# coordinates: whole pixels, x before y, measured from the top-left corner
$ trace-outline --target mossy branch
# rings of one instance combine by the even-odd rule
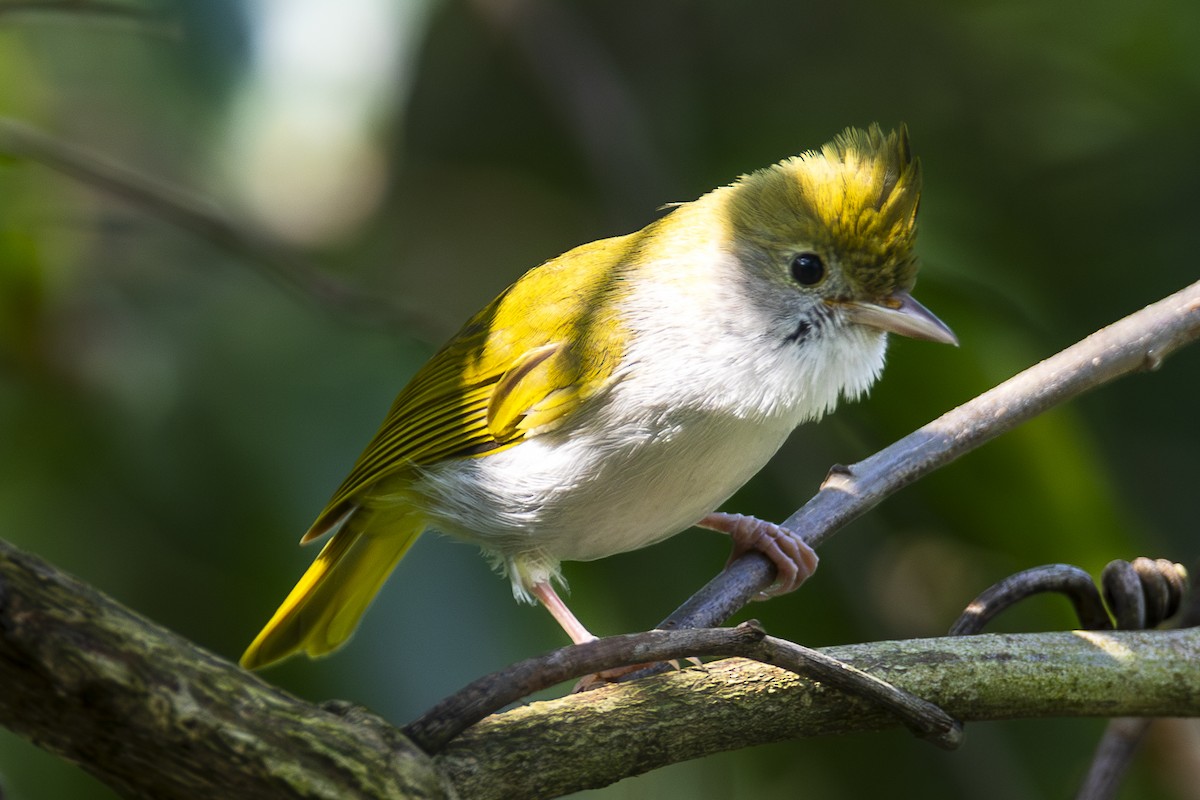
[[[0,541],[0,713],[0,723],[82,767],[130,798],[547,798],[605,784],[674,762],[788,738],[885,729],[900,724],[876,706],[777,668],[738,659],[517,708],[482,721],[431,760],[397,729],[362,709],[313,705],[297,699],[138,615],[44,562]],[[1200,715],[1200,629],[1127,633],[1066,633],[980,636],[867,644],[823,650],[940,705],[963,720],[1058,716]]]
[[[486,719],[431,759],[394,727],[362,710],[320,707],[298,700],[150,622],[36,558],[0,544],[0,723],[79,765],[130,798],[449,798],[549,797],[607,783],[667,764],[769,741],[895,725],[884,711],[777,669],[737,660],[524,707]],[[825,650],[939,705],[964,720],[1043,716],[1200,715],[1200,634],[1192,629],[1177,632],[1056,634],[888,642]],[[1124,374],[1157,367],[1168,353],[1200,336],[1200,282],[1104,329],[858,464],[833,472],[817,498],[786,522],[815,544],[898,489],[1042,411]],[[0,150],[40,161],[139,203],[233,251],[260,253],[274,276],[324,306],[362,311],[361,297],[290,257],[277,255],[209,209],[10,121],[0,120]],[[772,580],[769,563],[751,553],[680,610],[673,623],[702,626],[725,618]]]
[[[361,712],[339,715],[295,698],[137,614],[45,562],[0,541],[0,723],[38,745],[82,767],[126,797],[166,800],[285,798],[447,798],[455,796],[428,757],[382,720]]]
[[[449,745],[435,760],[439,767],[464,797],[492,800],[503,798],[547,798],[602,785],[681,760],[788,739],[898,728],[896,720],[879,707],[776,668],[737,658],[695,668],[525,706],[486,719]],[[959,637],[883,642],[821,649],[822,653],[850,663],[934,703],[963,721],[1072,716],[1200,716],[1200,628],[1177,631],[1099,633],[1075,632]]]

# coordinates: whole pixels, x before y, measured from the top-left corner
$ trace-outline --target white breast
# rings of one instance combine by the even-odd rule
[[[427,467],[418,489],[433,527],[482,546],[512,575],[517,594],[528,580],[544,580],[556,573],[559,560],[591,560],[649,545],[687,528],[720,505],[766,463],[798,424],[831,410],[841,393],[856,394],[866,388],[882,368],[885,337],[855,326],[819,342],[797,345],[766,335],[765,325],[730,308],[727,288],[714,287],[715,307],[697,307],[693,286],[664,285],[639,294],[625,311],[635,332],[623,368],[611,389],[561,427],[494,454]]]

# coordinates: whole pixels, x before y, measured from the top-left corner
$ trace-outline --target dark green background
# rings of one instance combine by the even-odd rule
[[[244,259],[34,164],[0,161],[0,533],[217,653],[235,659],[312,557],[294,545],[379,422],[391,398],[438,340],[527,268],[576,244],[644,226],[667,201],[689,199],[742,173],[822,143],[846,125],[907,123],[926,174],[918,248],[924,264],[916,294],[959,333],[961,349],[895,341],[886,374],[869,398],[801,431],[729,508],[781,520],[815,490],[830,464],[857,460],[1012,374],[1195,279],[1200,241],[1200,5],[1190,0],[1067,2],[587,2],[555,4],[436,2],[413,41],[409,78],[374,124],[388,171],[383,201],[360,226],[305,253],[354,286],[426,310],[423,331],[365,326],[294,298]],[[939,634],[975,592],[1016,569],[1063,560],[1097,571],[1110,559],[1146,555],[1195,560],[1198,350],[1041,417],[892,499],[822,548],[822,568],[801,592],[750,609],[772,633],[814,645]],[[0,15],[0,111],[221,202],[232,155],[222,149],[231,99],[253,65],[249,19],[238,2],[159,5],[179,35],[88,16]],[[1103,722],[1058,720],[970,725],[963,749],[945,754],[900,732],[777,745],[676,766],[585,797],[859,797],[915,793],[928,798],[1066,797],[1075,789]],[[544,611],[520,606],[472,548],[429,536],[405,559],[351,644],[329,660],[292,662],[264,675],[313,701],[336,697],[363,703],[400,725],[472,678],[563,642]],[[574,611],[599,634],[649,628],[722,566],[728,544],[696,530],[639,553],[566,567]],[[7,733],[0,733],[0,783],[9,799],[112,797],[102,785]],[[1195,797],[1197,727],[1177,723],[1153,736],[1122,797]],[[1042,599],[1004,623],[1007,630],[1070,626],[1066,603]]]

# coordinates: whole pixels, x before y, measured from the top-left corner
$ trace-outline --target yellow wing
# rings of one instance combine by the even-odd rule
[[[309,541],[334,529],[338,530],[242,657],[241,664],[255,669],[301,651],[316,656],[332,651],[348,638],[385,579],[425,527],[420,515],[400,502],[375,504],[360,501],[382,480],[393,479],[377,492],[403,491],[405,470],[446,459],[478,456],[504,448],[562,424],[580,406],[615,379],[626,339],[612,312],[614,293],[620,291],[617,272],[636,235],[584,245],[530,272],[474,318],[420,370],[395,401],[385,421],[302,541]]]
[[[525,438],[553,429],[613,380],[625,345],[625,334],[612,312],[614,294],[622,290],[614,275],[637,234],[592,243],[578,248],[531,271],[467,323],[415,376],[398,396],[381,427],[303,540],[308,541],[334,528],[357,497],[382,480],[405,469],[447,459],[478,456],[517,444]]]

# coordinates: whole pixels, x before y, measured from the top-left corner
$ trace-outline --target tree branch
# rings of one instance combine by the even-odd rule
[[[957,747],[962,737],[961,724],[936,706],[879,680],[876,676],[789,641],[767,636],[756,621],[730,628],[653,631],[609,637],[565,648],[519,662],[504,670],[479,679],[443,701],[403,730],[426,752],[436,753],[461,732],[500,708],[550,686],[594,672],[646,661],[662,661],[701,656],[737,656],[781,668],[834,688],[868,698],[874,706],[889,709],[916,734],[948,750]]]
[[[886,727],[895,718],[874,704],[767,666],[736,660],[528,706],[486,719],[454,741],[432,761],[400,732],[361,709],[318,708],[297,700],[149,622],[38,559],[0,544],[0,722],[88,770],[130,798],[263,797],[547,797],[609,782],[669,763],[778,739]],[[1200,715],[1200,631],[1180,631],[1041,634],[888,642],[822,650],[940,706],[962,720],[1061,715]],[[1156,368],[1167,354],[1200,335],[1200,282],[1097,333],[852,467],[834,470],[818,495],[785,523],[816,544],[894,491],[1045,409],[1128,372]],[[742,575],[747,599],[771,579],[768,571],[738,568],[725,574]],[[531,763],[531,750],[545,756]]]
[[[618,683],[591,692],[530,704],[485,720],[448,745],[435,761],[464,797],[492,800],[503,798],[547,798],[602,785],[682,760],[792,738],[881,730],[897,725],[891,715],[868,702],[774,668],[737,658],[628,685]],[[1051,633],[937,638],[824,648],[820,652],[859,667],[932,702],[964,721],[1067,716],[1151,715],[1200,716],[1200,672],[1194,668],[1200,655],[1200,628],[1180,631]],[[528,753],[540,754],[533,769]]]
[[[1136,752],[1154,720],[1150,718],[1132,717],[1119,717],[1111,720],[1095,751],[1091,765],[1076,795],[1076,800],[1109,800],[1117,795],[1122,780],[1131,763]],[[1168,623],[1174,627],[1184,629],[1200,625],[1200,583],[1193,583],[1183,598],[1182,608],[1175,619]],[[1128,570],[1118,565],[1114,571],[1133,572],[1142,577],[1151,572],[1143,566],[1141,570],[1131,564]],[[1163,589],[1152,576],[1142,582],[1153,587],[1148,594],[1158,595]],[[1140,623],[1136,615],[1117,614],[1119,621],[1124,615],[1127,622]],[[1105,570],[1106,577],[1114,565],[1110,564]],[[1171,592],[1174,587],[1167,587],[1167,593]]]
[[[126,797],[164,800],[226,797],[246,800],[288,797],[321,798],[448,798],[454,795],[425,754],[382,720],[359,711],[338,715],[296,699],[129,610],[95,590],[0,540],[0,687],[0,722],[38,745],[81,766]]]
[[[0,541],[0,722],[41,746],[72,760],[130,798],[522,798],[550,797],[607,783],[677,761],[788,738],[882,729],[900,724],[877,704],[778,668],[738,659],[526,706],[483,720],[431,760],[396,729],[361,709],[335,704],[319,707],[304,703],[137,615],[51,566]],[[1200,715],[1200,628],[1177,631],[985,635],[828,648],[821,651],[936,703],[962,720],[1075,715]]]
[[[1167,355],[1200,337],[1200,281],[1104,328],[942,416],[873,455],[848,467],[834,466],[817,494],[781,524],[815,547],[898,490],[1041,413],[1115,379],[1137,372],[1158,369]],[[738,558],[661,623],[658,628],[718,626],[769,587],[774,579],[774,568],[765,556],[752,551]]]
[[[165,9],[154,9],[143,4],[137,5],[119,2],[104,2],[100,0],[6,0],[0,3],[0,24],[4,24],[7,18],[59,18],[65,20],[83,20],[93,24],[98,23],[126,27],[136,32],[164,39],[175,40],[182,38],[182,28]]]
[[[343,281],[309,261],[290,248],[234,221],[213,201],[194,195],[179,187],[142,174],[102,156],[57,139],[25,123],[0,116],[0,154],[35,162],[142,209],[244,260],[289,294],[355,325],[428,331],[435,328],[428,314],[376,296]]]

